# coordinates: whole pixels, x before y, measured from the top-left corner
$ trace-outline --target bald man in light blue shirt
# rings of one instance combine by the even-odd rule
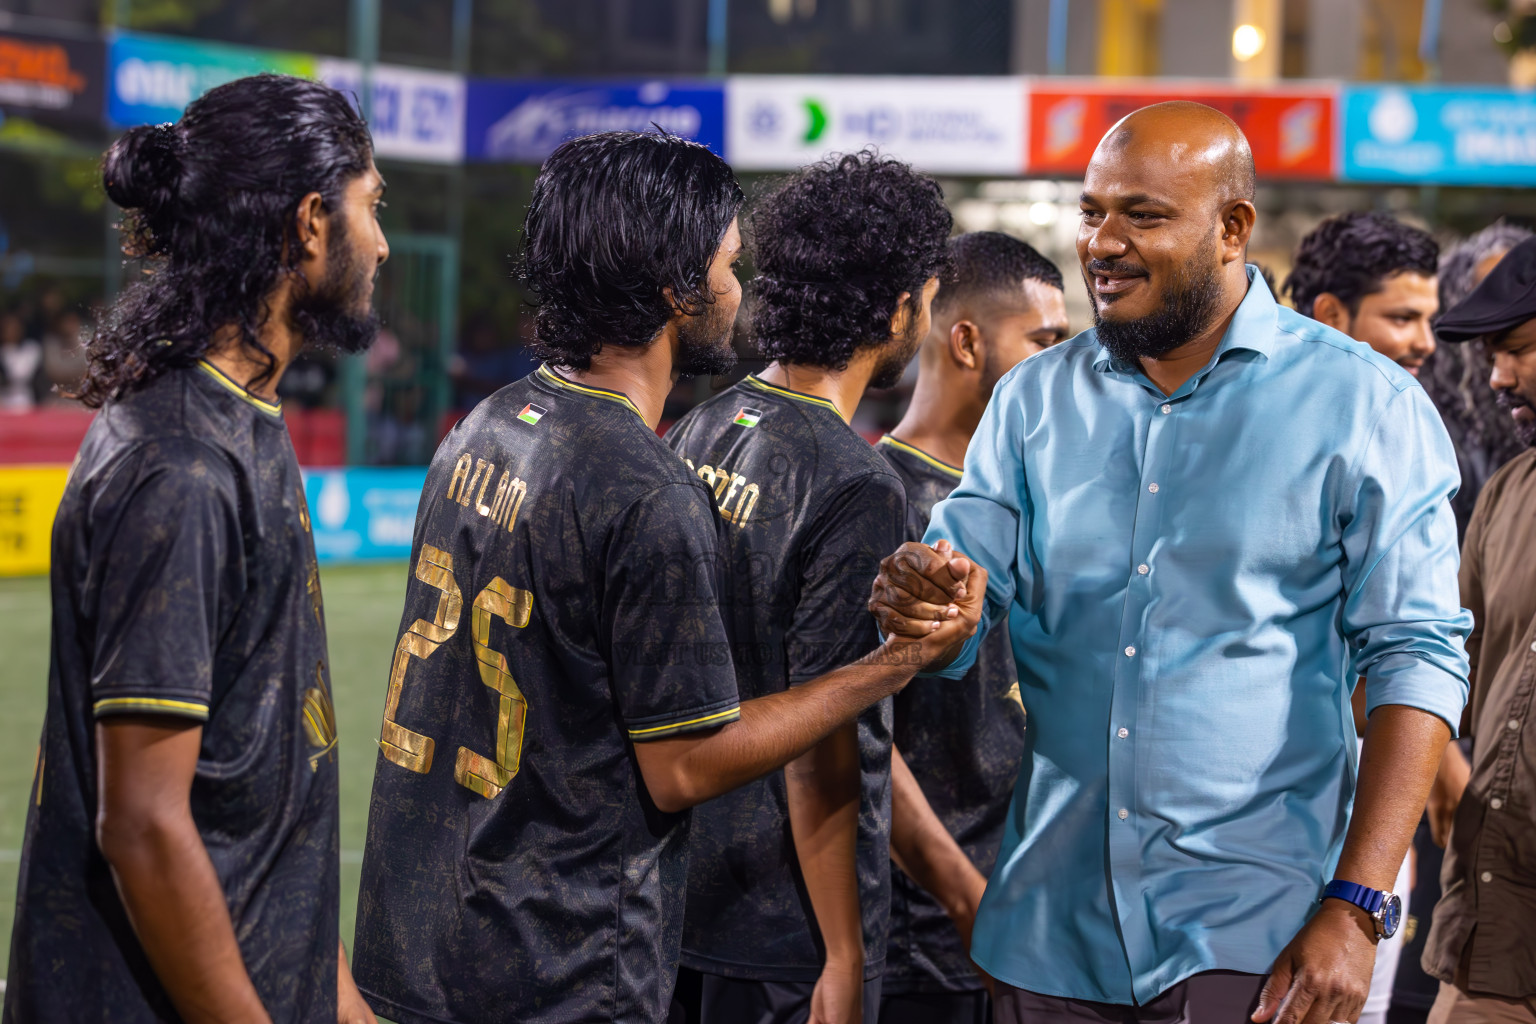
[[[959,610],[955,582],[973,561],[989,573],[982,626],[1007,619],[1030,730],[1001,853],[976,919],[972,956],[998,983],[998,1021],[1062,1022],[1093,1014],[1131,1021],[1353,1023],[1365,1002],[1377,938],[1394,930],[1392,884],[1468,691],[1463,639],[1472,622],[1458,602],[1456,531],[1448,501],[1459,483],[1454,453],[1435,410],[1411,374],[1341,334],[1279,306],[1244,256],[1254,221],[1251,156],[1239,129],[1214,109],[1174,102],[1134,113],[1104,137],[1085,181],[1078,247],[1097,327],[1020,365],[1001,381],[968,451],[962,483],[935,510],[924,545],[908,545],[885,563],[872,604],[884,630],[917,633]],[[1349,692],[1364,675],[1370,719],[1358,772]],[[938,674],[957,678],[972,664],[980,633]]]

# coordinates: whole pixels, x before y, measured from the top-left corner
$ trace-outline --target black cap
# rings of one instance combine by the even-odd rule
[[[1467,296],[1443,315],[1435,324],[1435,333],[1440,340],[1451,344],[1502,332],[1536,318],[1536,238],[1530,238],[1510,249],[1480,284]]]

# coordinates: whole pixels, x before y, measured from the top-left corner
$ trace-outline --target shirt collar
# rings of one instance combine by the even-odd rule
[[[1211,366],[1220,361],[1229,351],[1248,350],[1268,358],[1273,350],[1277,320],[1277,304],[1258,266],[1247,264],[1246,268],[1249,284],[1247,293],[1237,310],[1211,361]],[[1128,365],[1118,365],[1106,349],[1101,344],[1093,363],[1094,370],[1110,370],[1130,374],[1139,374],[1139,368]]]

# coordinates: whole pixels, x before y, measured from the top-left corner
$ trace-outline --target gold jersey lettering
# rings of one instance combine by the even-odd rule
[[[723,518],[739,527],[743,527],[757,505],[760,489],[756,483],[748,483],[745,476],[723,468],[703,465],[696,469],[697,476],[711,488]],[[692,463],[685,460],[690,469],[694,468]]]
[[[447,500],[456,500],[456,490],[462,495],[467,489],[466,485],[473,465],[473,456],[465,451],[458,459],[449,483],[446,495]]]
[[[510,533],[515,525],[519,511],[527,490],[525,482],[511,475],[509,471],[504,471],[500,480],[489,508],[479,504],[478,508],[482,515],[488,515],[492,522],[504,526]]]

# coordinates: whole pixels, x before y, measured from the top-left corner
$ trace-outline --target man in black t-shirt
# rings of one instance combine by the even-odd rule
[[[305,344],[319,341],[359,352],[373,336],[372,278],[389,252],[375,217],[384,184],[373,164],[367,126],[335,89],[293,77],[259,76],[221,86],[191,104],[178,124],[130,129],[103,161],[106,194],[127,211],[127,252],[148,258],[155,272],[125,293],[87,347],[88,369],[78,397],[99,410],[72,469],[53,529],[52,650],[47,709],[22,856],[4,1014],[7,1024],[211,1020],[311,1024],[372,1022],[339,952],[337,743],[319,579],[300,474],[275,394],[282,372]]]
[[[752,218],[759,291],[753,317],[753,339],[772,365],[690,411],[667,436],[671,445],[712,492],[725,522],[728,577],[724,602],[735,641],[737,681],[744,698],[783,694],[881,643],[866,606],[880,560],[905,541],[905,494],[900,479],[850,424],[866,386],[891,387],[925,335],[951,222],[937,184],[900,163],[865,153],[826,160],[789,177],[761,201]],[[682,964],[694,973],[678,1011],[708,1024],[752,1021],[853,1021],[874,1016],[885,953],[889,887],[891,705],[883,702],[786,768],[702,807],[695,814]]]
[[[527,279],[539,296],[535,347],[548,363],[480,404],[439,446],[417,516],[410,586],[387,691],[360,892],[356,969],[361,988],[379,1011],[406,1024],[593,1021],[660,1022],[668,1012],[681,932],[691,806],[776,769],[905,684],[918,667],[971,630],[980,601],[915,647],[885,645],[875,657],[827,672],[796,694],[742,701],[719,603],[719,517],[704,483],[655,436],[654,427],[678,375],[720,372],[731,365],[730,332],[741,294],[732,269],[742,247],[735,218],[742,196],[728,165],[702,147],[664,134],[610,132],[567,142],[550,157],[536,182],[525,225]]]
[[[987,1024],[992,1018],[989,1000],[968,953],[970,925],[996,857],[1024,746],[1025,720],[1007,628],[997,628],[982,643],[975,666],[960,680],[918,679],[895,698],[892,859],[900,869],[892,875],[890,934],[882,993],[881,1024]],[[977,232],[950,240],[951,259],[933,307],[932,325],[919,356],[919,374],[912,400],[901,423],[877,445],[905,486],[907,504],[905,540],[922,541],[932,508],[959,483],[966,449],[998,380],[1020,361],[1067,338],[1068,326],[1060,270],[1027,244],[998,232]]]

